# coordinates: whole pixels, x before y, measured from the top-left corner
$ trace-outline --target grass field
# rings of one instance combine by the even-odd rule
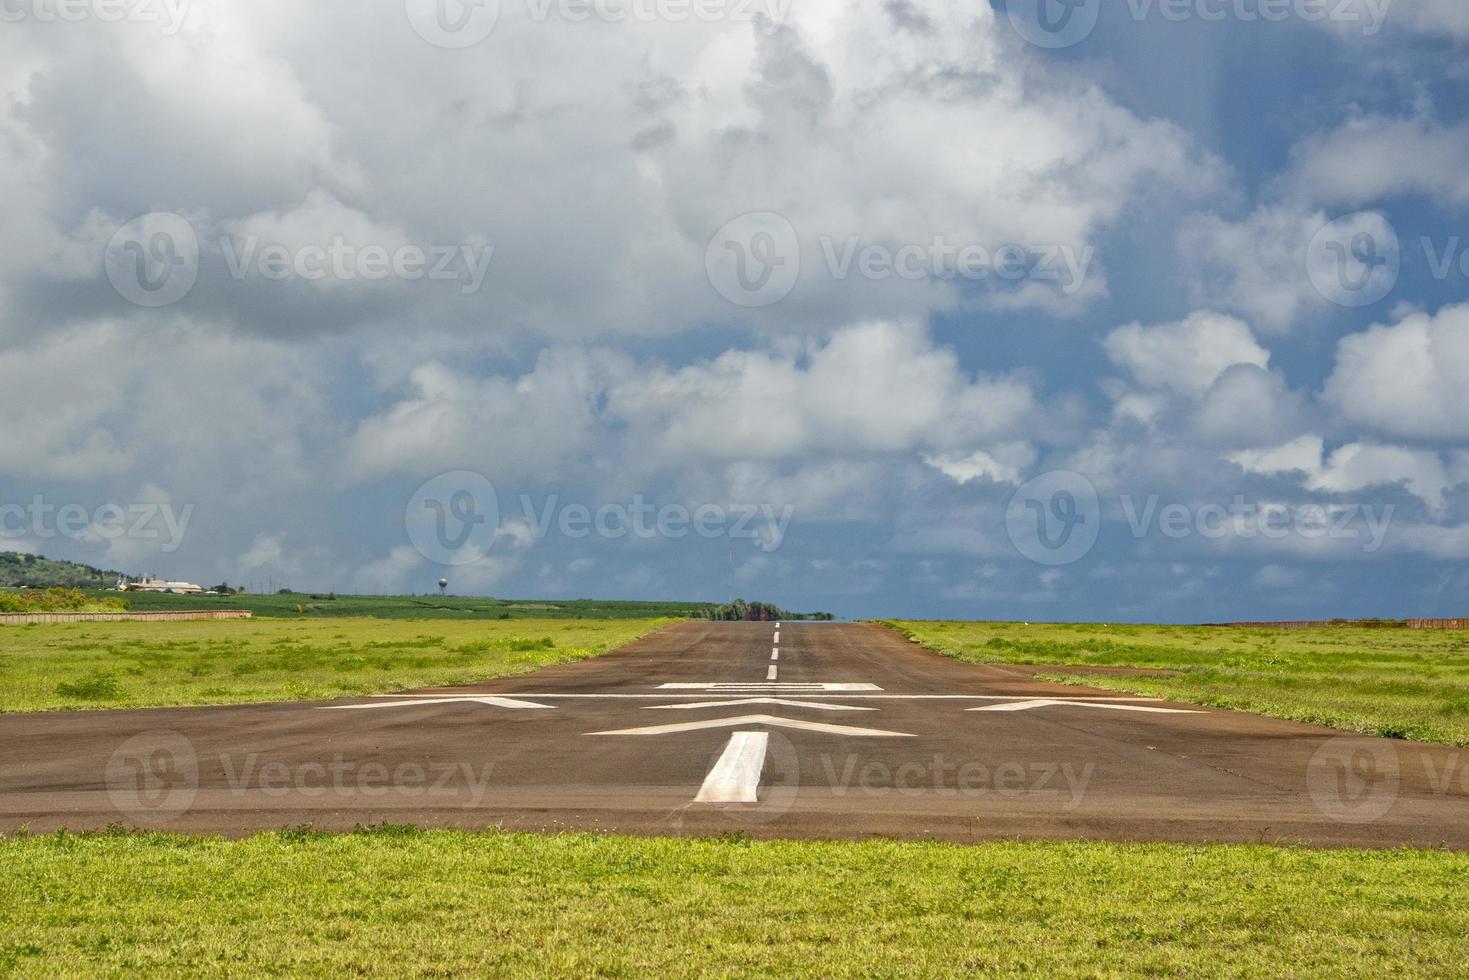
[[[0,971],[49,976],[186,974],[627,976],[742,975],[876,976],[969,974],[1378,977],[1460,975],[1469,953],[1469,855],[1431,852],[1340,852],[1248,847],[996,843],[973,846],[883,842],[837,843],[474,834],[386,829],[340,836],[282,832],[236,841],[151,835],[51,836],[0,840],[8,897],[0,906]]]
[[[0,711],[212,704],[323,699],[379,693],[522,673],[603,653],[657,629],[667,620],[531,620],[459,622],[358,619],[290,620],[265,619],[158,623],[129,622],[0,627]]]
[[[1043,675],[1064,682],[1246,711],[1375,735],[1469,746],[1469,632],[1349,627],[1295,630],[1097,625],[1038,625],[902,621],[888,624],[935,651],[969,662],[1055,665]],[[1177,672],[1169,675],[1126,676],[1068,673],[1064,665],[1146,667]]]
[[[257,617],[298,619],[307,618],[358,617],[463,620],[526,619],[636,619],[697,617],[712,609],[714,604],[694,602],[648,602],[580,599],[576,600],[519,600],[481,597],[312,595],[299,593],[226,595],[216,596],[134,592],[124,596],[133,611],[224,609],[248,609]],[[98,599],[117,598],[116,592],[97,591],[89,594]]]

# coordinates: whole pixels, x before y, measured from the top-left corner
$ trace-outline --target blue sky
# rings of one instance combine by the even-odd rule
[[[1060,0],[961,5],[902,0],[839,3],[514,0],[222,5],[164,0],[80,7],[61,20],[49,0],[26,0],[0,26],[0,380],[0,546],[177,578],[369,592],[432,591],[543,597],[758,598],[850,616],[1187,621],[1282,617],[1464,615],[1469,599],[1469,259],[1467,9],[1457,0],[1265,0],[1280,17],[1262,22],[1260,0],[1083,0],[1059,35]]]

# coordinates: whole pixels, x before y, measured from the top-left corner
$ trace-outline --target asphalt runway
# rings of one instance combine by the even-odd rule
[[[932,654],[877,625],[683,623],[593,660],[478,685],[329,703],[0,715],[0,830],[92,829],[118,825],[231,835],[304,824],[334,830],[386,822],[442,827],[818,838],[896,837],[968,841],[999,838],[1214,842],[1290,842],[1321,846],[1469,848],[1469,751],[1340,734],[1324,728],[1038,681],[1024,668],[964,664]]]

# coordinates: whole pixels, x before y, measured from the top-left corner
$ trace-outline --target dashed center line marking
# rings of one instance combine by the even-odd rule
[[[778,665],[773,664],[768,668],[767,677],[767,681],[776,681],[778,674]]]
[[[773,642],[778,643],[780,642],[780,632],[777,630],[774,634]]]
[[[694,803],[758,803],[758,788],[768,747],[769,735],[764,732],[738,732],[731,736],[722,754],[704,781]]]
[[[771,655],[771,661],[779,661],[779,649],[773,649]]]

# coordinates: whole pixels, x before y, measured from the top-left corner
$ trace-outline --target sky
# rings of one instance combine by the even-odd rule
[[[372,593],[433,592],[545,598],[758,599],[851,617],[1202,622],[1253,619],[1469,615],[1469,58],[1469,5],[1456,0],[400,0],[234,3],[175,0],[4,0],[0,24],[0,547],[188,581]]]

